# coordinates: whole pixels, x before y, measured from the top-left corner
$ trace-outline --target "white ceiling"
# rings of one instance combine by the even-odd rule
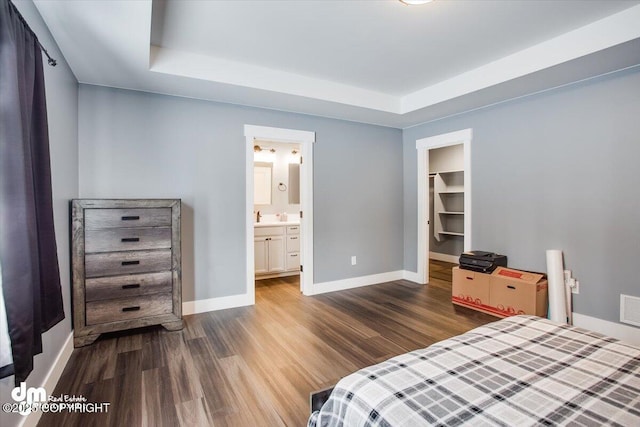
[[[79,82],[168,94],[366,122],[402,128],[630,67],[640,65],[640,0],[628,1],[491,1],[439,0],[420,6],[406,6],[395,0],[363,1],[263,1],[109,1],[34,0]]]

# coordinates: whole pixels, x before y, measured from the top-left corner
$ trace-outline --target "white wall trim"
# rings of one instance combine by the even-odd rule
[[[53,392],[69,360],[74,349],[73,342],[73,331],[71,331],[57,355],[54,361],[45,377],[43,386],[48,396],[53,394]],[[42,411],[35,411],[24,417],[19,425],[21,427],[35,427],[38,423],[42,414]]]
[[[245,137],[254,139],[265,140],[276,142],[303,143],[308,142],[312,143],[315,142],[315,132],[282,128],[277,128],[264,126],[248,125],[244,125],[244,133]]]
[[[188,315],[201,313],[232,308],[241,307],[254,304],[254,296],[253,298],[247,293],[243,294],[221,297],[185,302],[183,302],[182,307],[183,315]]]
[[[403,275],[402,279],[407,280],[416,283],[420,283],[420,278],[417,272],[413,272],[405,270],[402,271]]]
[[[319,283],[315,283],[311,294],[308,295],[315,295],[360,287],[366,286],[404,279],[405,271],[401,270],[383,273],[382,273],[339,280]]]
[[[253,179],[249,179],[250,173],[253,169],[253,162],[254,154],[253,147],[256,141],[265,140],[277,142],[300,144],[303,161],[300,170],[300,190],[301,194],[300,207],[304,214],[300,220],[301,232],[300,236],[301,246],[300,257],[304,270],[300,275],[301,292],[306,295],[311,295],[313,283],[313,143],[315,143],[315,132],[299,130],[251,125],[244,124],[244,133],[246,140],[246,156],[245,160],[246,180],[246,205],[245,209],[246,227],[246,292],[251,304],[255,304],[254,238],[253,228],[254,224],[253,212],[254,204]]]
[[[429,258],[432,259],[440,261],[448,262],[456,264],[460,263],[459,262],[459,256],[455,255],[445,254],[429,251]]]
[[[634,327],[589,316],[573,312],[573,325],[586,329],[588,329],[615,338],[637,345],[640,345],[640,328]]]
[[[418,206],[417,257],[418,283],[428,283],[428,251],[429,210],[428,179],[429,169],[428,165],[429,157],[429,150],[454,145],[463,144],[464,170],[464,209],[465,213],[464,222],[464,251],[471,250],[472,244],[471,234],[472,236],[471,221],[472,216],[471,203],[472,194],[471,177],[471,143],[473,135],[470,128],[416,140],[417,158],[417,187],[418,191],[417,198]]]

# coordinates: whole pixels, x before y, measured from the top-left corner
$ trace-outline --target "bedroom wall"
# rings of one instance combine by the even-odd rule
[[[400,270],[403,263],[402,173],[402,139],[400,130],[331,119],[168,96],[85,85],[80,85],[79,141],[80,195],[84,198],[181,198],[183,202],[183,301],[189,301],[243,294],[246,286],[245,207],[245,142],[243,125],[247,124],[315,131],[314,158],[314,283]],[[358,264],[352,267],[349,260],[352,255],[358,256]]]
[[[580,294],[574,296],[574,312],[614,322],[619,321],[619,301],[621,293],[640,296],[637,255],[639,247],[640,171],[638,164],[640,157],[640,69],[636,68],[547,92],[407,129],[403,132],[404,150],[404,200],[405,270],[417,270],[416,251],[416,139],[467,128],[474,129],[471,149],[472,177],[472,235],[474,249],[495,251],[508,255],[510,267],[546,271],[545,249],[558,248],[564,251],[566,265],[580,282]]]
[[[14,3],[47,50],[59,62],[56,67],[48,66],[43,56],[48,115],[53,195],[54,219],[65,316],[63,320],[43,335],[43,352],[34,358],[34,368],[27,381],[27,387],[38,387],[43,386],[48,373],[71,332],[70,268],[69,249],[69,216],[68,204],[70,199],[78,196],[78,140],[77,135],[78,101],[78,83],[31,0]],[[0,403],[13,402],[10,393],[14,386],[14,376],[0,380]],[[0,411],[0,425],[7,427],[20,425],[24,417],[18,414],[10,414]],[[54,389],[47,389],[47,393],[52,393]]]

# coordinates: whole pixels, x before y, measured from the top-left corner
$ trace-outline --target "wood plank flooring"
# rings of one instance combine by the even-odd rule
[[[404,280],[310,297],[300,295],[297,276],[256,282],[256,306],[185,316],[185,329],[172,333],[159,327],[106,335],[91,346],[75,349],[52,396],[82,395],[90,402],[110,402],[108,413],[83,414],[75,413],[44,414],[38,426],[304,426],[309,414],[309,396],[311,392],[334,385],[340,378],[356,370],[402,353],[423,347],[497,319],[490,316],[451,304],[451,264],[431,261],[430,284],[424,287]]]

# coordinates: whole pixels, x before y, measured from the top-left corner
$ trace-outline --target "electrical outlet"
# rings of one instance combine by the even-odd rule
[[[357,261],[356,256],[352,256],[351,259],[351,264],[352,266],[357,264]]]
[[[571,292],[574,294],[579,294],[579,281],[572,277],[572,271],[570,270],[564,270],[564,277],[565,285],[569,286],[571,288]]]

